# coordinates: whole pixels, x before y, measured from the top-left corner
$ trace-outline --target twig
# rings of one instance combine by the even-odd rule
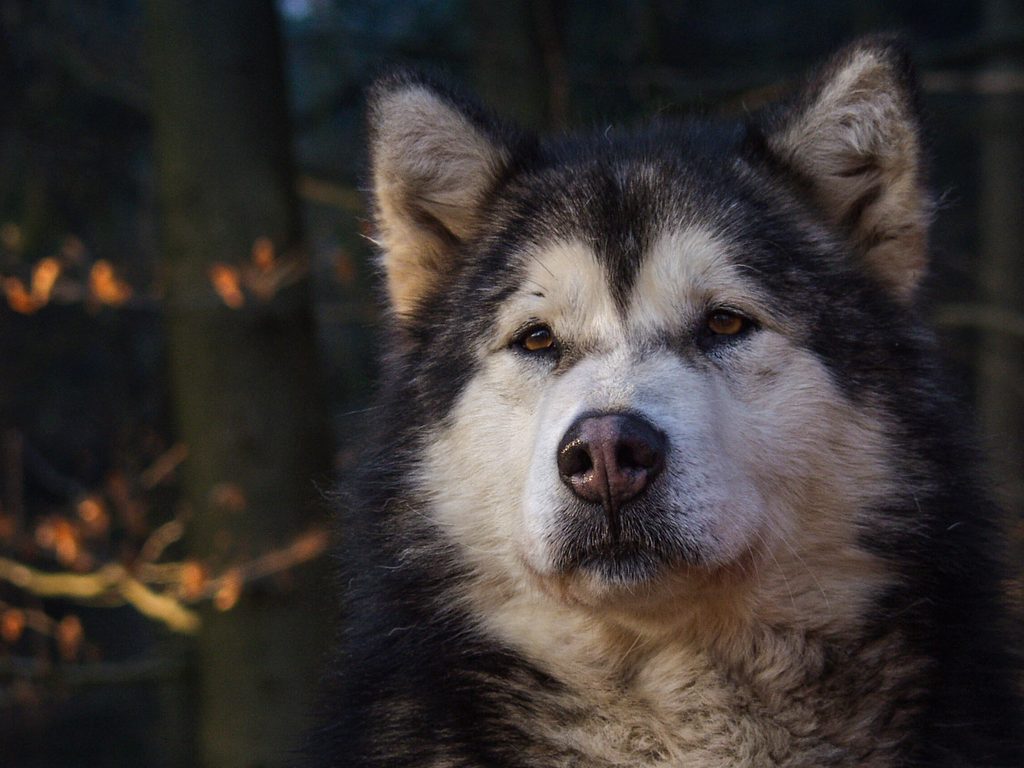
[[[159,457],[145,470],[140,474],[140,484],[142,488],[148,490],[157,486],[188,457],[188,447],[183,443],[176,443]]]
[[[143,562],[136,577],[120,564],[112,563],[86,574],[44,572],[7,558],[0,557],[0,579],[39,597],[56,597],[94,603],[113,597],[131,605],[146,617],[162,622],[172,630],[188,634],[196,633],[200,627],[199,615],[185,605],[212,598],[223,611],[233,606],[241,589],[247,584],[288,570],[318,557],[325,551],[329,543],[329,533],[322,529],[313,529],[300,535],[284,548],[269,552],[253,560],[225,570],[221,575],[210,579],[195,594],[179,598],[172,595],[181,584],[184,567],[183,563],[162,563]],[[184,532],[183,522],[172,521],[157,529],[143,547],[143,554],[159,556],[165,546]],[[150,588],[155,582],[167,588],[166,592]]]
[[[228,570],[220,576],[209,580],[202,591],[192,602],[204,598],[214,597],[231,579],[240,578],[242,585],[288,570],[297,565],[313,560],[325,551],[329,543],[329,533],[322,529],[315,529],[301,535],[285,548],[270,552],[249,562]]]
[[[124,578],[120,583],[120,592],[126,601],[131,604],[141,613],[149,618],[162,621],[171,629],[188,634],[196,633],[200,627],[200,620],[197,614],[185,607],[172,597],[154,592],[134,578]]]
[[[7,558],[0,557],[0,579],[40,597],[58,597],[86,602],[116,595],[134,607],[145,616],[162,622],[174,631],[190,634],[198,631],[200,625],[199,616],[170,596],[156,593],[130,575],[122,565],[108,564],[93,572],[85,574],[43,572]]]
[[[181,539],[185,532],[185,527],[183,521],[179,519],[174,519],[158,527],[146,540],[140,550],[138,559],[143,563],[153,563],[158,560],[167,547]]]

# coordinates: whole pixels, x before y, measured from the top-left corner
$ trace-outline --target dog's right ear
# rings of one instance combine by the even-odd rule
[[[451,270],[458,243],[473,234],[479,222],[479,213],[486,197],[508,167],[511,151],[498,126],[482,110],[418,76],[406,73],[387,77],[377,82],[371,91],[369,103],[369,126],[373,199],[390,304],[399,317],[410,315],[425,295]]]

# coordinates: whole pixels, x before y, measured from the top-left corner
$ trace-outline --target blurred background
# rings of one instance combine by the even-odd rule
[[[1024,557],[1024,6],[1019,0],[975,0],[956,3],[806,0],[509,0],[0,0],[0,766],[281,766],[297,741],[337,610],[329,582],[330,490],[357,460],[360,416],[372,387],[378,314],[363,194],[363,89],[381,67],[398,63],[446,70],[502,113],[534,128],[556,130],[694,110],[737,116],[787,92],[809,66],[858,34],[897,29],[908,34],[921,72],[940,215],[934,234],[934,270],[925,295],[955,381],[979,414],[993,478],[1009,515],[1016,576]],[[1020,581],[1006,587],[1020,605]]]

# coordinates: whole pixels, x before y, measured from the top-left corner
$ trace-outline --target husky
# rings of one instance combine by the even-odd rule
[[[508,126],[459,92],[414,73],[391,74],[373,86],[369,109],[372,200],[388,315],[382,386],[363,463],[343,523],[344,631],[309,752],[311,765],[440,768],[680,768],[1023,765],[1021,708],[1000,589],[998,513],[986,496],[964,411],[949,394],[919,300],[934,206],[928,189],[915,79],[903,46],[896,40],[874,37],[853,43],[820,68],[793,97],[734,122],[700,119],[542,139]]]

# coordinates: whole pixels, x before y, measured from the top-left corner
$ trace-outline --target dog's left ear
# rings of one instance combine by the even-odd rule
[[[908,57],[896,40],[869,37],[842,50],[810,81],[794,104],[767,115],[764,137],[770,152],[798,175],[827,217],[848,236],[875,275],[900,299],[910,301],[925,270],[927,258],[927,232],[933,207],[924,185],[916,83]]]

